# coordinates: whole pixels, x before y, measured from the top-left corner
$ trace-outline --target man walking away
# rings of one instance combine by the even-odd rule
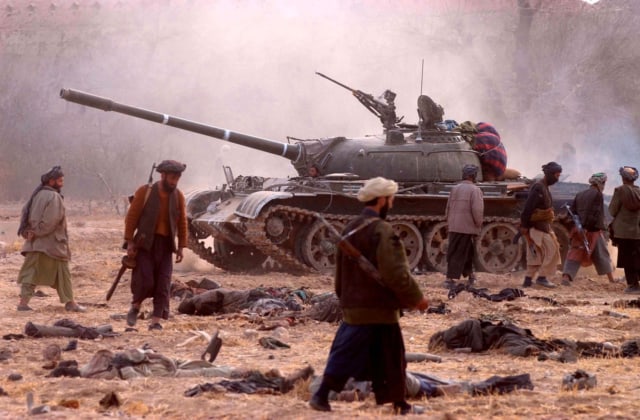
[[[162,330],[160,319],[169,319],[170,289],[173,266],[172,254],[176,253],[175,263],[180,263],[183,258],[183,250],[187,243],[187,224],[184,194],[176,188],[186,165],[174,160],[165,160],[160,163],[155,170],[161,174],[161,180],[151,186],[145,185],[138,188],[126,216],[124,238],[127,242],[127,252],[130,257],[135,257],[136,265],[132,272],[132,279],[131,283],[132,299],[131,307],[127,315],[127,324],[132,327],[136,324],[141,304],[145,298],[153,298],[153,307],[152,320],[148,330]],[[176,234],[178,238],[177,247],[175,241]]]
[[[544,287],[553,288],[557,286],[546,278],[555,274],[557,266],[561,260],[558,241],[552,228],[552,223],[555,217],[552,205],[552,197],[549,187],[557,182],[562,171],[562,167],[557,162],[550,162],[542,166],[544,177],[530,187],[528,197],[521,215],[521,225],[520,230],[522,235],[527,241],[527,251],[526,255],[527,267],[523,287],[531,287],[533,277],[537,274],[536,284]]]
[[[634,183],[638,178],[638,170],[633,167],[626,166],[619,169],[623,184],[615,189],[612,199],[609,205],[609,212],[614,218],[612,223],[613,231],[613,240],[618,246],[617,268],[623,268],[628,286],[624,292],[628,294],[640,294],[640,189]]]
[[[463,181],[451,189],[446,208],[446,213],[448,228],[447,269],[445,287],[450,288],[455,286],[455,281],[460,279],[461,275],[469,278],[469,284],[473,284],[476,280],[473,271],[473,261],[475,253],[475,238],[481,231],[483,220],[484,204],[482,191],[475,183],[479,167],[468,164],[463,167],[462,174]]]
[[[75,312],[84,312],[86,309],[75,302],[73,292],[69,267],[70,254],[65,208],[61,189],[64,185],[64,175],[60,166],[55,166],[48,172],[41,176],[41,185],[36,188],[29,200],[22,210],[21,222],[17,233],[26,239],[21,252],[26,257],[20,270],[17,281],[21,286],[20,301],[17,307],[17,311],[29,311],[33,309],[28,304],[34,293],[36,285],[49,286],[56,289],[61,303],[65,304],[65,310]]]
[[[335,288],[343,314],[343,321],[338,329],[332,345],[320,387],[308,402],[312,408],[319,411],[331,411],[327,396],[331,390],[340,392],[350,377],[359,380],[371,380],[377,404],[393,403],[394,411],[401,414],[420,412],[421,407],[412,406],[406,402],[406,364],[404,343],[399,323],[401,308],[427,309],[428,303],[410,272],[403,244],[390,225],[384,219],[393,205],[394,196],[398,188],[397,183],[378,176],[367,181],[359,191],[357,198],[366,205],[361,214],[346,226],[344,233],[352,233],[348,240],[370,262],[378,269],[381,279],[377,281],[365,272],[354,259],[337,250]]]
[[[603,232],[605,228],[603,191],[607,180],[606,174],[600,172],[592,175],[589,180],[590,187],[576,195],[571,206],[571,210],[579,219],[583,229],[581,234],[575,226],[570,237],[570,245],[564,266],[562,284],[569,287],[574,280],[580,266],[594,265],[598,275],[607,275],[610,283],[614,283],[613,268],[606,241]],[[585,237],[589,246],[589,250],[585,250]]]

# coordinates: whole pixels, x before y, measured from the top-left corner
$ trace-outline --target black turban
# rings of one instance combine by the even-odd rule
[[[636,168],[628,166],[624,166],[619,169],[619,172],[621,176],[624,180],[630,181],[634,181],[638,179],[638,171]]]
[[[542,166],[543,173],[546,174],[553,174],[557,173],[562,172],[562,167],[557,163],[552,161]]]
[[[469,177],[476,177],[477,175],[478,170],[478,166],[471,164],[467,164],[463,167],[462,171],[462,175],[463,179],[465,179]]]
[[[184,164],[175,160],[164,160],[156,167],[156,171],[162,173],[166,172],[173,173],[182,173],[186,168],[186,164]]]
[[[64,176],[64,174],[61,169],[61,166],[54,166],[51,170],[41,176],[41,182],[43,185],[48,183],[50,180],[54,179],[54,180]]]

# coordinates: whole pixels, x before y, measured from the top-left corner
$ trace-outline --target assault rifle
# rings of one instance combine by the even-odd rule
[[[582,239],[584,248],[588,255],[592,254],[591,253],[590,245],[587,237],[585,229],[583,227],[579,216],[572,211],[568,203],[565,203],[564,207],[565,207],[572,219],[576,228]]]
[[[136,264],[135,254],[132,256],[128,255],[123,256],[121,262],[121,266],[106,295],[106,301],[110,300],[126,270],[135,268]],[[149,176],[144,201],[145,205],[149,197],[153,183],[153,172],[156,167],[156,163],[153,163]],[[135,240],[135,244],[136,248],[143,243],[145,236],[140,234]],[[123,249],[127,249],[128,245],[127,241],[125,241],[122,246]],[[133,200],[134,196],[132,195],[127,198],[130,204]]]
[[[106,301],[110,300],[118,285],[123,275],[127,269],[131,269],[135,268],[136,264],[135,258],[130,257],[126,255],[122,257],[121,266],[117,274],[115,279],[107,292],[106,297]]]
[[[333,225],[332,225],[318,213],[315,213],[315,217],[323,223],[327,228],[330,234],[335,240],[335,245],[337,245],[344,254],[354,259],[358,265],[365,273],[379,284],[385,287],[378,269],[354,246],[347,239],[354,234],[376,220],[376,218],[372,218],[366,221],[343,236],[339,233]]]
[[[148,178],[147,189],[145,197],[145,205],[149,196],[151,189],[153,185],[153,173],[156,167],[155,161],[152,165],[152,167]],[[134,195],[130,195],[128,198],[129,203],[133,202]]]
[[[396,95],[395,93],[389,90],[385,90],[383,96],[387,104],[385,104],[375,98],[371,95],[358,90],[353,89],[317,71],[316,74],[350,91],[362,105],[379,118],[386,130],[396,128],[397,124],[402,121],[403,117],[397,118],[395,111],[395,106],[394,102]]]

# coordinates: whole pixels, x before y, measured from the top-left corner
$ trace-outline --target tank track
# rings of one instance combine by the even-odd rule
[[[283,271],[299,274],[307,274],[316,272],[314,269],[303,263],[296,257],[293,251],[282,247],[272,242],[267,235],[265,228],[265,224],[269,217],[272,213],[280,212],[286,214],[291,220],[295,220],[302,224],[309,222],[313,219],[314,212],[295,207],[280,205],[276,205],[268,209],[255,219],[248,222],[246,225],[245,237],[249,242],[265,255],[271,257],[276,263],[280,265]],[[335,220],[335,216],[327,216],[328,219]]]
[[[298,274],[307,274],[316,273],[316,270],[299,260],[292,249],[285,248],[274,243],[270,240],[265,229],[265,223],[272,214],[278,212],[286,214],[289,218],[305,226],[314,221],[316,212],[307,210],[297,207],[282,205],[277,205],[271,207],[255,219],[246,222],[246,239],[257,249],[275,262],[276,268],[282,271]],[[195,234],[190,232],[188,236],[188,247],[199,257],[219,268],[228,269],[223,261],[212,249],[196,238]],[[386,220],[390,222],[404,222],[411,223],[418,227],[421,231],[429,226],[446,220],[444,216],[389,215]],[[487,225],[491,223],[508,223],[517,227],[520,220],[506,217],[485,217],[483,225]],[[346,224],[355,216],[349,215],[339,215],[320,213],[326,220]],[[193,229],[190,224],[189,229]]]
[[[187,247],[193,252],[200,258],[212,264],[217,267],[224,269],[224,265],[221,261],[221,258],[214,253],[211,247],[206,246],[205,244],[196,238],[195,232],[193,232],[194,229],[190,223],[187,243]]]
[[[487,225],[490,223],[509,223],[515,226],[519,226],[520,222],[520,218],[498,217],[484,217],[483,222],[483,226]]]
[[[315,220],[315,215],[317,212],[307,210],[297,207],[282,205],[277,205],[268,209],[255,219],[250,221],[246,225],[247,229],[245,234],[250,243],[264,254],[272,258],[276,263],[280,265],[283,271],[299,273],[316,273],[316,270],[299,260],[292,249],[288,249],[273,243],[268,237],[264,226],[269,217],[274,213],[278,212],[286,214],[290,219],[302,224],[308,224]],[[420,228],[425,224],[429,224],[435,222],[444,220],[443,216],[421,216],[396,215],[387,217],[387,221],[392,222],[402,221],[414,224]],[[340,215],[320,213],[326,220],[346,224],[355,216],[352,215]]]

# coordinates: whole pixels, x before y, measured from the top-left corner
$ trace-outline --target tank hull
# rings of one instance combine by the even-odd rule
[[[239,191],[235,190],[225,198],[222,194],[200,214],[189,213],[192,236],[189,247],[203,258],[221,268],[232,271],[279,270],[296,273],[313,272],[330,272],[334,269],[336,248],[327,228],[317,218],[318,213],[340,231],[353,218],[361,213],[363,206],[356,198],[356,193],[362,184],[363,180],[330,180],[299,178],[280,183],[277,187]],[[429,183],[402,186],[394,201],[394,207],[387,218],[404,244],[409,265],[413,270],[446,272],[446,257],[448,238],[445,210],[449,192],[456,183]],[[479,183],[484,195],[485,215],[483,227],[475,242],[477,271],[496,273],[512,272],[524,268],[524,242],[516,240],[519,224],[519,217],[526,198],[527,185],[520,183]],[[560,216],[554,226],[564,255],[568,242],[568,224]],[[557,190],[553,201],[558,215],[562,216],[561,207],[574,196]],[[194,198],[187,196],[188,208],[203,208],[192,203],[203,199],[202,195]],[[203,251],[202,242],[212,238],[215,245]]]

